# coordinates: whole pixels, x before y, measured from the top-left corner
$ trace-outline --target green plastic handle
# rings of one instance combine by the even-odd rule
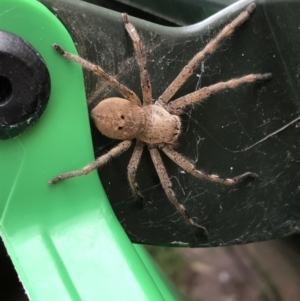
[[[93,173],[84,178],[67,181],[64,185],[48,186],[48,181],[63,171],[85,165],[94,159],[88,119],[88,114],[81,68],[61,58],[52,48],[52,43],[57,43],[73,53],[77,52],[70,36],[58,19],[42,4],[33,0],[0,0],[0,30],[8,31],[17,35],[29,42],[41,55],[47,64],[51,79],[51,94],[48,106],[40,120],[23,134],[13,139],[0,141],[0,184],[0,234],[22,282],[31,300],[71,301],[84,300],[176,300],[156,270],[152,269],[148,258],[140,249],[136,250],[122,229],[113,212],[101,185],[97,173]]]

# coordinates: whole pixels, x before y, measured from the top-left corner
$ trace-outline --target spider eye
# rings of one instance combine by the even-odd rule
[[[119,125],[118,130],[122,130],[124,128],[120,126]]]
[[[120,119],[125,119],[124,115],[119,116],[122,118]]]

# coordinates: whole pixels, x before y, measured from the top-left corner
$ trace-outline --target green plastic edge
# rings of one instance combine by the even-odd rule
[[[146,256],[140,257],[118,222],[107,199],[96,172],[85,177],[75,178],[51,187],[46,184],[52,178],[60,173],[83,167],[94,159],[89,126],[82,72],[80,67],[64,60],[56,54],[51,45],[56,42],[75,54],[76,49],[67,31],[54,15],[42,4],[34,0],[0,0],[0,29],[16,34],[30,43],[42,55],[49,69],[51,80],[51,94],[48,107],[39,121],[31,128],[16,138],[0,142],[0,181],[1,185],[0,202],[0,234],[22,282],[31,300],[56,300],[140,300],[178,300],[167,287],[158,272],[153,269]]]
[[[149,273],[152,275],[155,282],[164,297],[165,300],[176,300],[181,301],[185,300],[174,285],[170,280],[153,260],[143,246],[141,245],[134,244],[135,249],[139,255],[146,267]]]

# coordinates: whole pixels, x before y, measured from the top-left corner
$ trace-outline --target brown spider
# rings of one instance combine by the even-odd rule
[[[202,101],[217,92],[227,89],[233,89],[242,84],[270,79],[272,74],[252,74],[222,82],[203,88],[174,100],[170,101],[172,97],[193,73],[194,69],[210,54],[217,48],[222,40],[230,35],[239,26],[247,20],[255,8],[256,4],[252,3],[229,24],[224,27],[219,34],[206,45],[203,50],[197,53],[181,71],[160,97],[153,103],[150,80],[146,66],[146,60],[142,42],[136,29],[129,21],[127,13],[122,15],[126,30],[131,38],[134,46],[136,59],[140,69],[141,84],[143,97],[143,105],[135,93],[117,81],[113,76],[109,75],[100,67],[64,50],[56,44],[53,45],[56,51],[67,59],[77,63],[101,77],[120,92],[124,98],[115,97],[104,99],[92,110],[91,115],[99,131],[107,137],[114,139],[125,140],[92,163],[80,170],[62,174],[53,179],[48,183],[51,185],[68,178],[87,174],[105,164],[112,158],[118,156],[130,148],[133,139],[136,139],[136,145],[128,167],[128,178],[131,189],[135,197],[142,197],[135,179],[137,170],[144,146],[148,145],[151,157],[163,188],[168,198],[180,213],[188,224],[201,230],[206,237],[208,234],[206,228],[196,223],[190,216],[183,205],[177,200],[172,188],[172,184],[168,176],[160,155],[158,149],[162,150],[166,155],[185,171],[198,178],[227,185],[234,185],[248,178],[257,178],[256,173],[248,172],[235,177],[223,179],[215,174],[210,175],[196,169],[190,161],[174,150],[176,144],[181,131],[181,121],[179,116],[186,106]]]

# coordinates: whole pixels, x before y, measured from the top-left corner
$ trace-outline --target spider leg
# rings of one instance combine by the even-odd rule
[[[56,177],[49,181],[49,185],[52,185],[69,178],[88,174],[94,170],[100,167],[106,163],[111,159],[118,156],[127,150],[128,150],[132,143],[132,141],[127,140],[129,141],[124,141],[120,143],[115,147],[113,148],[107,153],[99,157],[92,163],[83,168],[83,169],[66,173],[60,175]]]
[[[265,74],[250,74],[242,77],[229,80],[225,82],[219,82],[215,84],[211,85],[207,87],[204,87],[194,92],[185,95],[179,98],[172,101],[167,105],[166,109],[172,114],[180,115],[185,106],[190,105],[194,103],[202,101],[207,98],[211,95],[224,90],[229,89],[234,89],[240,85],[247,83],[252,83],[254,82],[268,80],[273,76],[270,72]]]
[[[128,179],[133,195],[137,198],[138,196],[141,200],[143,199],[143,195],[140,193],[138,185],[135,180],[136,174],[136,173],[140,160],[143,150],[145,144],[139,140],[137,140],[137,144],[136,145],[129,163],[127,168],[128,174]]]
[[[124,97],[125,98],[134,103],[140,106],[141,106],[141,104],[140,100],[136,94],[131,90],[122,84],[117,81],[114,77],[106,73],[101,67],[90,62],[78,56],[66,51],[60,46],[56,44],[53,44],[54,49],[61,55],[67,59],[80,65],[88,70],[92,71],[93,73],[107,81],[107,82],[118,90]]]
[[[220,33],[205,46],[204,49],[197,53],[190,61],[181,71],[178,75],[158,99],[157,102],[162,105],[167,104],[171,98],[193,73],[194,70],[205,58],[216,50],[220,44],[220,42],[229,36],[235,31],[237,27],[244,23],[250,16],[254,10],[256,6],[254,3],[252,3],[230,23],[223,28]]]
[[[215,174],[210,175],[196,169],[194,165],[180,154],[167,145],[160,145],[162,151],[174,162],[184,170],[188,173],[202,180],[205,180],[231,186],[244,181],[245,180],[249,178],[253,178],[254,179],[258,177],[258,175],[254,173],[250,172],[244,172],[246,173],[240,175],[233,178],[228,178],[224,179]]]
[[[172,189],[172,184],[167,174],[167,172],[164,165],[158,150],[156,146],[150,146],[149,149],[151,156],[153,162],[161,183],[164,190],[170,202],[175,206],[177,210],[182,216],[188,225],[192,226],[198,229],[202,232],[205,237],[208,237],[208,233],[205,227],[202,226],[198,224],[190,217],[185,208],[184,205],[179,202],[176,197]]]
[[[135,51],[136,58],[140,69],[141,87],[142,87],[143,101],[144,105],[148,105],[152,104],[152,92],[150,80],[146,65],[146,58],[143,45],[139,35],[137,31],[132,23],[130,23],[128,16],[125,12],[122,15],[126,30],[131,38]]]

